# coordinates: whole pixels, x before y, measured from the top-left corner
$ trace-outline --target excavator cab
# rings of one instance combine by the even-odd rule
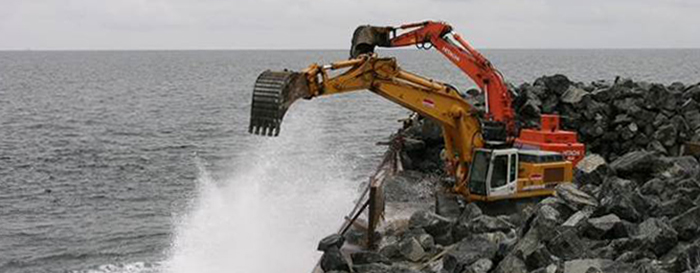
[[[492,201],[515,198],[522,198],[538,196],[545,196],[553,194],[554,188],[557,184],[571,182],[573,177],[571,161],[566,160],[562,154],[550,151],[524,150],[512,148],[506,149],[475,149],[468,179],[469,195],[471,200],[482,201]]]
[[[474,153],[473,160],[469,174],[469,191],[476,199],[480,199],[484,201],[500,197],[511,196],[515,194],[517,189],[518,175],[518,150],[513,148],[508,149],[477,149]]]

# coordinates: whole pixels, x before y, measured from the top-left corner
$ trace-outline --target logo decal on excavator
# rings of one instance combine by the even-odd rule
[[[424,106],[434,108],[435,106],[435,102],[430,99],[424,99],[422,103]]]
[[[460,57],[456,54],[453,52],[448,48],[444,46],[439,49],[446,54],[448,56],[458,62],[460,61]]]

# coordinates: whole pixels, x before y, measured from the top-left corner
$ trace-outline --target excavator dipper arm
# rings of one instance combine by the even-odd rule
[[[515,116],[509,91],[500,73],[491,64],[487,59],[472,47],[459,35],[453,32],[451,26],[442,22],[427,21],[423,22],[402,25],[396,28],[392,27],[361,26],[356,29],[353,36],[351,51],[351,57],[365,53],[372,52],[376,46],[385,47],[400,47],[414,45],[426,49],[434,47],[461,70],[470,77],[475,84],[484,92],[486,100],[486,120],[501,123],[505,128],[505,132],[509,137],[516,136]],[[397,36],[397,30],[405,31]],[[459,44],[455,44],[449,36],[450,36]],[[506,136],[497,136],[503,138]]]
[[[378,58],[372,54],[364,54],[355,59],[322,66],[314,64],[300,72],[263,72],[256,82],[254,91],[251,118],[250,133],[266,135],[277,135],[280,129],[279,125],[286,111],[295,100],[302,98],[309,99],[317,97],[362,90],[369,90],[407,108],[437,121],[442,125],[446,156],[458,181],[456,190],[464,192],[467,177],[468,163],[472,161],[473,150],[485,146],[481,134],[481,125],[478,112],[470,104],[463,100],[457,90],[445,84],[422,77],[403,70],[398,66],[394,58]],[[336,69],[348,69],[335,76],[329,76],[328,72]]]

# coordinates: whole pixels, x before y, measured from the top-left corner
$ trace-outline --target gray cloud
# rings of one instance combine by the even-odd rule
[[[251,0],[111,0],[3,0],[0,16],[0,49],[216,49],[347,48],[352,30],[359,24],[393,25],[428,19],[442,20],[450,23],[478,48],[563,48],[700,47],[700,15],[700,2],[692,0],[597,0],[585,1],[563,0],[469,0],[465,1],[449,0]]]

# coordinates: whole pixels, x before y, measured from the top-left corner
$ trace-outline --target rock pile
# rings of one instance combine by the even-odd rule
[[[561,185],[556,188],[556,194],[511,215],[487,215],[474,203],[458,206],[458,213],[436,213],[432,211],[420,211],[413,214],[406,226],[386,231],[377,250],[353,253],[348,259],[338,259],[337,237],[330,237],[321,242],[318,249],[326,249],[321,265],[334,264],[325,268],[345,273],[351,267],[354,272],[437,272],[445,273],[486,272],[502,273],[511,272],[700,272],[700,165],[694,157],[673,157],[655,156],[650,151],[633,151],[622,156],[609,164],[603,163],[578,173],[574,183]],[[635,166],[655,166],[650,168]]]
[[[668,86],[660,84],[617,78],[614,82],[598,81],[588,84],[571,82],[564,74],[538,78],[533,84],[525,83],[514,89],[517,94],[514,103],[521,127],[535,127],[539,122],[539,115],[543,113],[559,113],[562,117],[562,125],[564,129],[578,131],[580,142],[585,143],[590,152],[597,153],[609,160],[614,160],[619,156],[631,151],[642,150],[656,151],[662,154],[674,156],[679,155],[682,143],[689,141],[700,141],[700,83],[688,86],[681,83],[674,83]]]
[[[335,236],[324,239],[319,246],[324,253],[320,266],[327,272],[388,272],[485,273],[525,272],[552,273],[634,272],[683,273],[700,272],[700,164],[697,157],[679,155],[684,141],[700,141],[700,84],[689,86],[677,83],[668,86],[618,79],[611,83],[600,81],[588,85],[572,82],[562,74],[537,79],[533,84],[524,84],[514,89],[518,94],[515,103],[521,127],[537,126],[541,113],[557,113],[563,116],[564,129],[578,131],[581,142],[587,145],[588,154],[575,172],[574,183],[558,185],[555,196],[546,198],[513,214],[499,215],[484,212],[475,203],[467,204],[445,194],[436,194],[435,210],[415,212],[406,225],[393,225],[382,233],[382,239],[376,251],[365,250],[344,256],[339,253],[344,241]],[[443,145],[439,126],[426,119],[418,119],[401,131],[405,145],[401,157],[405,169],[442,174],[440,155]]]

